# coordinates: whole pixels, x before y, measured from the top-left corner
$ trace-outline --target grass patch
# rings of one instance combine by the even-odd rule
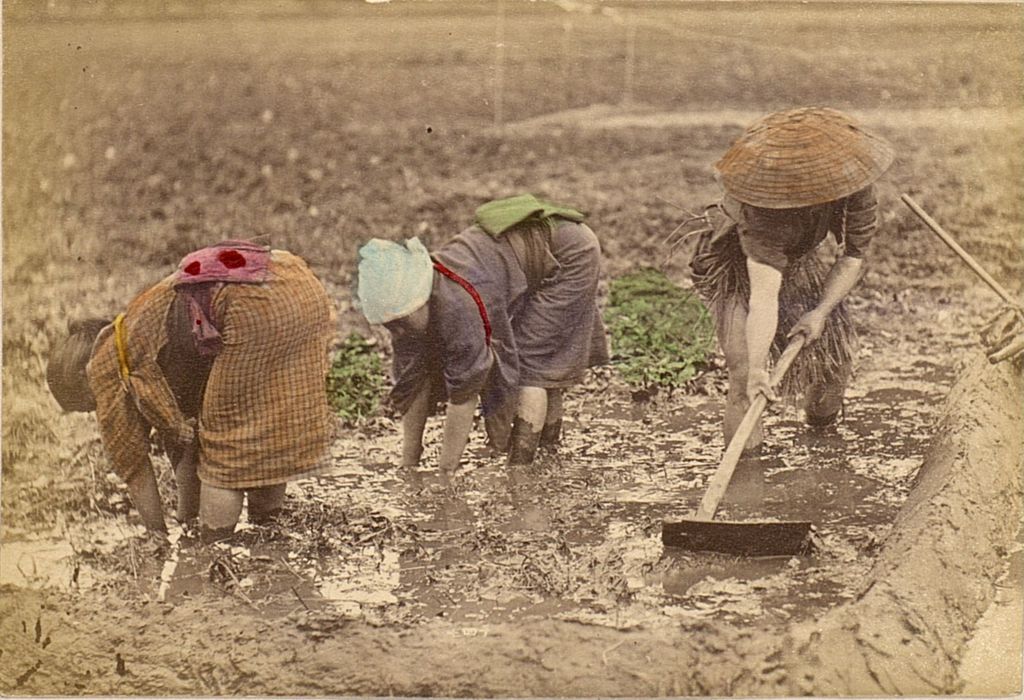
[[[333,411],[350,425],[369,415],[378,407],[385,383],[385,378],[380,355],[374,343],[353,332],[341,345],[335,354],[327,377],[326,388],[329,403]]]
[[[608,308],[604,315],[610,334],[615,365],[625,380],[632,386],[646,392],[662,388],[672,389],[682,387],[697,376],[714,350],[716,341],[713,322],[706,308],[696,296],[672,283],[662,272],[654,269],[645,269],[619,277],[611,282]]]

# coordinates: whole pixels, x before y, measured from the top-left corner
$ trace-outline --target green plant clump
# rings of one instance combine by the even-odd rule
[[[336,352],[327,376],[326,387],[329,404],[334,412],[347,423],[353,423],[371,414],[379,404],[385,383],[385,378],[380,355],[374,343],[353,332],[341,345]]]
[[[647,391],[658,388],[677,389],[693,379],[705,365],[715,346],[714,324],[708,311],[696,296],[672,283],[662,272],[654,269],[645,269],[617,278],[611,282],[608,308],[604,314],[611,336],[614,361],[623,378],[632,386]]]

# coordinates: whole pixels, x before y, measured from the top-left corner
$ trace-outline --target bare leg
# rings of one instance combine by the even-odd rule
[[[535,426],[541,426],[545,421],[548,409],[548,392],[545,388],[524,386],[520,388],[516,416]]]
[[[749,406],[747,395],[748,360],[745,331],[747,312],[740,301],[735,301],[727,306],[718,321],[716,328],[720,344],[725,356],[728,374],[728,392],[723,424],[726,444],[732,439]],[[759,419],[745,447],[745,451],[753,451],[759,448],[763,441],[763,427]]]
[[[198,454],[194,445],[186,448],[174,468],[175,480],[177,488],[177,498],[176,519],[183,524],[194,519],[199,515],[200,491],[200,482],[197,475]]]
[[[130,496],[147,529],[154,532],[165,533],[166,527],[163,516],[161,500],[153,469],[148,467],[137,471],[127,483]]]
[[[541,429],[546,419],[548,407],[548,397],[547,392],[544,388],[536,387],[520,387],[518,406],[510,440],[508,465],[528,464],[533,461],[540,439]]]
[[[824,381],[813,386],[807,391],[805,408],[807,425],[823,427],[834,423],[842,408],[844,395],[850,372],[844,366],[835,375]]]
[[[557,446],[561,440],[562,420],[563,414],[562,389],[547,389],[547,409],[540,440],[541,446],[548,447]]]
[[[286,484],[278,484],[270,486],[254,489],[248,491],[248,517],[250,522],[254,524],[265,524],[273,520],[281,512],[286,490]]]
[[[494,453],[502,453],[508,451],[512,423],[516,407],[515,397],[511,397],[485,418],[485,427],[489,444]]]
[[[213,542],[228,538],[232,535],[241,513],[244,494],[242,490],[218,488],[202,483],[200,501],[200,525],[201,539],[205,542]]]

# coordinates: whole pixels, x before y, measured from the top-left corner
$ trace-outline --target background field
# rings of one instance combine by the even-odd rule
[[[12,542],[126,512],[117,483],[107,482],[91,416],[61,416],[44,388],[45,355],[70,316],[114,315],[131,295],[168,272],[190,249],[228,237],[261,237],[304,256],[327,284],[341,312],[339,334],[372,332],[351,309],[352,266],[358,246],[369,237],[421,236],[430,247],[464,228],[481,200],[527,190],[588,210],[606,255],[606,276],[661,263],[684,286],[686,246],[666,263],[665,238],[684,214],[717,198],[711,165],[748,122],[766,111],[803,104],[825,104],[852,112],[893,142],[900,157],[881,183],[882,225],[865,280],[854,295],[860,332],[877,350],[865,376],[883,388],[918,359],[932,367],[911,405],[917,431],[946,387],[974,323],[996,307],[992,298],[898,203],[900,192],[910,192],[1004,283],[1019,290],[1024,158],[1024,16],[1020,5],[813,3],[503,3],[438,2],[377,4],[339,3],[209,4],[204,11],[174,3],[41,6],[10,1],[4,4],[3,179],[3,538]],[[2,686],[40,692],[231,692],[196,673],[178,678],[84,676],[55,671]],[[286,673],[255,692],[388,692],[383,683],[294,685]],[[604,417],[606,429],[638,444],[647,427],[629,420]],[[112,630],[120,623],[102,617],[103,591],[74,604]],[[339,454],[359,455],[359,440],[338,445]],[[181,624],[202,625],[202,606]],[[711,435],[716,415],[699,417]],[[715,400],[716,370],[705,387]]]
[[[525,187],[578,201],[599,220],[614,259],[616,242],[646,243],[676,216],[658,197],[695,207],[714,195],[709,165],[739,128],[643,129],[596,134],[571,128],[522,138],[490,128],[494,120],[496,5],[487,3],[341,4],[331,16],[25,24],[13,21],[5,35],[5,211],[8,276],[20,274],[22,262],[104,261],[111,247],[128,246],[134,264],[167,265],[192,245],[225,235],[265,235],[310,257],[331,279],[345,280],[356,244],[366,236],[420,233],[433,240],[459,229],[481,198]],[[657,4],[638,7],[602,5],[603,12],[567,11],[552,3],[509,4],[504,32],[503,120],[511,123],[559,110],[624,100],[628,21],[636,25],[633,101],[661,111],[704,112],[725,109],[760,113],[795,104],[818,103],[853,110],[1019,108],[1022,99],[1019,7],[1013,6]],[[964,168],[941,152],[911,160],[936,126],[933,117],[895,134],[907,175],[920,187],[948,182],[962,189]]]

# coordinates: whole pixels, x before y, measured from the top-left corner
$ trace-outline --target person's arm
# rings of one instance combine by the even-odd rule
[[[414,467],[418,465],[422,452],[422,439],[430,407],[430,401],[431,389],[429,381],[424,381],[408,409],[402,416],[403,439],[402,454],[402,467]]]
[[[472,429],[475,410],[490,375],[494,361],[494,353],[487,341],[479,309],[469,294],[454,282],[446,279],[443,283],[445,290],[453,293],[449,298],[449,303],[439,307],[440,312],[435,319],[438,325],[438,338],[443,345],[440,354],[443,364],[443,375],[448,398],[439,465],[442,476],[456,472]],[[496,335],[509,324],[501,305],[492,302],[487,308],[488,317]],[[501,335],[493,342],[500,342]]]
[[[150,426],[158,431],[165,440],[172,440],[182,447],[188,445],[194,438],[193,426],[187,422],[167,381],[159,362],[160,351],[168,342],[166,323],[167,313],[175,297],[171,276],[144,291],[129,304],[124,318],[120,337],[124,344],[129,375],[128,384],[136,406]],[[116,331],[112,343],[117,346],[118,338]]]
[[[801,318],[791,331],[790,336],[802,331],[807,334],[808,342],[812,342],[820,337],[829,314],[857,284],[863,271],[863,260],[868,254],[877,229],[877,199],[872,185],[846,199],[834,212],[830,227],[833,232],[842,232],[836,237],[843,241],[844,250],[827,275],[823,288],[822,297],[816,307]]]
[[[198,460],[198,441],[195,441],[183,449],[177,459],[172,462],[177,490],[177,500],[176,519],[183,524],[198,517],[201,485],[197,474]]]
[[[96,415],[99,431],[112,469],[126,484],[132,503],[140,515],[147,529],[160,533],[166,532],[161,502],[154,470],[149,456],[151,427],[140,412],[135,401],[126,393],[121,382],[117,360],[112,343],[95,350],[87,369],[89,383],[96,399]]]
[[[449,402],[446,412],[441,452],[439,460],[439,468],[443,474],[453,473],[458,467],[463,452],[467,444],[472,427],[474,415],[477,403],[477,396],[460,403]]]
[[[789,332],[790,337],[800,333],[806,334],[808,343],[813,342],[821,336],[828,317],[831,312],[856,285],[860,278],[864,260],[857,257],[843,256],[838,258],[826,277],[821,298],[817,306],[802,317]]]
[[[195,437],[195,429],[180,410],[176,399],[155,358],[139,361],[139,367],[132,367],[130,378],[131,391],[141,412],[145,418],[161,435],[174,440],[182,446],[190,445]]]
[[[164,520],[161,500],[154,472],[149,464],[146,468],[136,469],[127,481],[127,487],[132,501],[139,513],[147,529],[155,532],[166,533],[166,526]]]
[[[774,399],[774,395],[769,386],[767,365],[771,346],[776,333],[778,322],[778,299],[782,281],[782,274],[773,267],[747,258],[747,265],[750,282],[750,294],[746,326],[748,369],[747,394],[750,401],[761,392],[770,399]]]

